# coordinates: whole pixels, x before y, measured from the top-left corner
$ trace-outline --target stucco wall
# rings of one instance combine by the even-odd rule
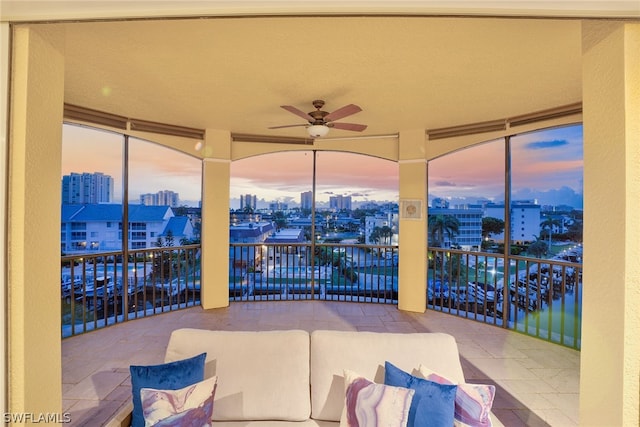
[[[61,326],[60,305],[51,303],[59,299],[60,252],[59,248],[60,220],[61,130],[64,80],[64,55],[61,49],[63,34],[54,31],[19,28],[14,33],[12,71],[8,190],[8,308],[8,349],[9,367],[8,376],[9,410],[13,413],[61,413]]]
[[[584,283],[580,402],[580,425],[602,425],[625,426],[638,425],[639,407],[640,324],[639,320],[640,286],[640,231],[638,211],[640,196],[640,144],[638,128],[640,113],[640,51],[639,47],[640,25],[611,22],[584,22],[583,27],[583,73],[585,193],[584,214]]]

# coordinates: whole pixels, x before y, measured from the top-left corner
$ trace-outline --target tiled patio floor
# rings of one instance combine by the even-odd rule
[[[207,310],[196,307],[137,320],[63,340],[62,349],[63,410],[71,414],[71,426],[100,426],[117,411],[130,396],[129,365],[162,363],[169,336],[174,329],[186,327],[227,330],[322,329],[403,332],[447,332],[457,339],[466,379],[470,382],[496,384],[494,413],[507,427],[528,426],[578,426],[580,352],[517,333],[433,311],[422,314],[403,312],[391,305],[312,301],[270,302],[233,303],[227,308]]]

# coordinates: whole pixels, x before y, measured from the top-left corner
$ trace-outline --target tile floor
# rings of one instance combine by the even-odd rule
[[[399,311],[396,306],[388,305],[313,301],[236,302],[225,308],[207,310],[197,307],[171,312],[129,322],[62,340],[63,410],[71,414],[71,426],[101,426],[130,398],[129,364],[161,364],[171,330],[186,327],[227,330],[322,329],[402,332],[448,332],[456,338],[466,379],[470,382],[496,384],[496,396],[493,408],[497,417],[508,427],[529,426],[578,426],[580,352],[500,328],[433,311],[422,314]]]

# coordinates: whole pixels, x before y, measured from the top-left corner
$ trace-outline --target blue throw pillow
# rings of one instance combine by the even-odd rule
[[[454,426],[455,401],[457,386],[441,384],[414,376],[398,368],[389,362],[385,362],[385,384],[400,387],[404,387],[416,390],[411,404],[407,427],[429,427]]]
[[[206,357],[206,353],[201,354],[187,359],[167,363],[159,365],[141,366],[130,366],[133,402],[132,427],[145,427],[145,422],[142,408],[141,393],[141,388],[152,388],[166,390],[177,390],[199,382],[204,380],[204,364]]]

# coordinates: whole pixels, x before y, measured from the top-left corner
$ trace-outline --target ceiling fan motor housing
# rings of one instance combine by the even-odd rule
[[[314,124],[308,127],[307,126],[307,131],[310,137],[313,138],[320,138],[327,135],[329,129],[326,125],[322,124]]]

